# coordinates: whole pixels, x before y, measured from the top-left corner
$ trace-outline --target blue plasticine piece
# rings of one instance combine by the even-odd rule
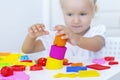
[[[78,72],[81,68],[78,66],[74,67],[68,67],[66,68],[66,72]]]
[[[66,68],[66,72],[77,72],[81,70],[87,70],[87,67],[85,66],[83,67],[77,66],[73,67],[68,67]]]
[[[81,70],[87,70],[87,68],[88,67],[85,66],[81,67]]]
[[[25,55],[21,56],[20,60],[22,61],[23,60],[29,60],[29,59],[28,55]]]

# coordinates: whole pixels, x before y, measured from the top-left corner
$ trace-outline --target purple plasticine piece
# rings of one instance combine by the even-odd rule
[[[12,76],[4,77],[0,74],[0,80],[29,80],[31,78],[24,72],[14,72],[14,74]]]
[[[60,60],[64,59],[65,53],[67,48],[65,47],[61,47],[53,45],[51,47],[50,53],[50,57]]]

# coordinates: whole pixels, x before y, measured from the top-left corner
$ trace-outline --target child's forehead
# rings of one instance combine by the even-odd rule
[[[95,3],[97,1],[95,0],[60,0],[60,3],[63,4],[71,2],[84,2]]]
[[[91,0],[61,0],[61,4],[63,8],[67,8],[65,7],[71,8],[69,7],[74,8],[88,8],[89,6],[89,8],[92,7],[93,7],[93,2],[92,4]]]

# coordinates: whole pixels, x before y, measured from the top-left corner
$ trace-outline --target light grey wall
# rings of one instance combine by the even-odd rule
[[[42,22],[42,1],[44,0],[0,0],[0,51],[4,51],[19,52],[21,51],[21,47],[25,37],[27,35],[27,31],[28,27],[35,23],[36,23]]]

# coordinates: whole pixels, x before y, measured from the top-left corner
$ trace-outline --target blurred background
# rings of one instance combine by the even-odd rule
[[[61,10],[59,3],[59,0],[0,0],[0,52],[3,51],[20,52],[21,52],[21,47],[24,40],[26,36],[28,31],[28,27],[36,23],[43,23],[46,25],[47,29],[51,29],[51,31],[53,26],[60,24],[64,24],[64,22]],[[92,24],[94,25],[98,24],[102,24],[106,25],[107,31],[107,37],[120,37],[120,0],[97,0],[98,10]]]

